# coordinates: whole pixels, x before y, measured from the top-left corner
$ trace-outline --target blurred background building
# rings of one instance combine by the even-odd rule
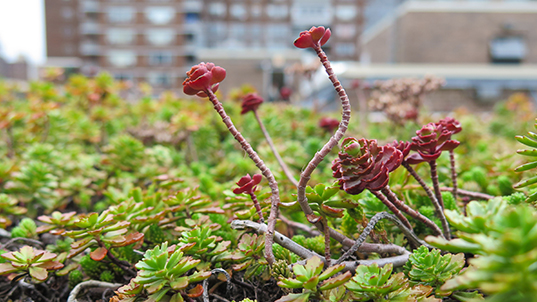
[[[243,84],[245,78],[259,90],[267,92],[273,89],[279,90],[286,85],[282,69],[291,62],[299,62],[303,53],[291,44],[301,31],[320,25],[328,26],[336,30],[326,51],[336,60],[357,60],[359,56],[358,39],[363,27],[363,0],[152,0],[45,0],[47,55],[47,65],[65,68],[69,71],[79,71],[90,76],[102,70],[110,71],[116,78],[148,82],[157,88],[180,89],[186,71],[199,61],[212,61],[225,67],[228,71],[227,86],[231,87]]]

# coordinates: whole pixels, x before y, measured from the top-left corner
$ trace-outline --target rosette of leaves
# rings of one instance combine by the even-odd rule
[[[67,229],[73,226],[77,219],[76,212],[61,213],[57,211],[53,211],[50,216],[44,215],[38,217],[37,219],[45,224],[38,227],[36,231],[40,234],[42,233],[49,232],[54,235],[60,235]]]
[[[407,280],[402,272],[391,276],[393,268],[393,264],[389,263],[381,268],[375,263],[369,266],[361,265],[356,268],[355,276],[344,285],[350,292],[350,297],[356,301],[372,301],[376,302],[387,301],[442,301],[439,299],[435,299],[434,296],[428,298],[434,288],[428,286],[420,285],[410,288]]]
[[[71,245],[72,249],[68,257],[70,258],[82,252],[87,248],[94,246],[99,246],[89,254],[93,260],[100,261],[107,255],[109,248],[116,247],[126,246],[143,239],[143,234],[136,232],[129,232],[128,228],[131,222],[125,221],[116,222],[113,217],[107,210],[100,214],[96,213],[91,213],[87,215],[80,215],[74,226],[80,229],[76,230],[67,231],[63,234],[76,240]]]
[[[214,206],[212,201],[208,198],[204,198],[199,191],[198,187],[193,188],[189,187],[178,191],[173,195],[163,200],[165,204],[172,208],[172,210],[179,219],[185,219],[191,216],[196,213],[203,214],[215,213],[223,215],[224,211],[218,207]]]
[[[128,284],[118,289],[118,293],[123,294],[119,301],[135,301],[137,297],[141,295],[144,290],[149,294],[149,301],[162,301],[179,302],[184,301],[185,297],[192,298],[196,298],[202,295],[203,291],[202,284],[192,285],[204,280],[211,276],[211,272],[199,272],[189,273],[202,261],[188,256],[184,256],[182,249],[175,246],[168,247],[167,242],[159,246],[145,252],[144,258],[134,266],[139,270],[136,277]]]
[[[179,244],[182,246],[185,253],[203,261],[201,264],[200,269],[207,268],[211,265],[210,260],[214,257],[224,253],[228,248],[231,243],[230,241],[222,241],[222,238],[214,235],[212,235],[212,230],[210,226],[198,226],[193,229],[182,233],[182,236],[179,240]]]
[[[467,215],[465,216],[455,211],[446,210],[446,216],[452,225],[459,230],[456,234],[458,238],[450,241],[439,238],[427,237],[426,241],[432,245],[446,251],[472,253],[480,256],[469,260],[470,266],[462,273],[454,278],[449,280],[440,289],[444,291],[452,291],[478,288],[486,294],[490,295],[491,301],[531,301],[537,294],[537,271],[534,266],[537,261],[537,210],[532,206],[527,204],[511,205],[500,197],[484,202],[471,201],[467,206]]]
[[[325,293],[346,283],[352,276],[352,275],[349,271],[334,277],[335,275],[343,270],[345,266],[342,264],[331,266],[324,271],[323,270],[324,265],[320,258],[316,256],[314,256],[307,260],[306,265],[296,264],[293,267],[295,278],[280,278],[277,285],[283,288],[296,289],[302,289],[302,293],[291,293],[277,300],[276,302],[304,302],[309,301],[310,297],[313,299],[320,299]]]
[[[450,151],[456,148],[460,143],[454,140],[451,140],[451,136],[454,132],[450,131],[441,124],[429,123],[416,132],[417,136],[412,137],[412,141],[411,150],[415,151],[418,153],[413,153],[406,158],[406,161],[410,164],[417,164],[423,162],[429,162],[436,161],[443,151]]]
[[[111,139],[110,144],[103,149],[107,155],[107,158],[103,160],[103,163],[115,169],[126,171],[136,171],[144,163],[145,153],[145,148],[142,142],[129,135],[121,135]]]
[[[460,253],[455,255],[449,253],[441,256],[440,250],[434,249],[430,250],[424,246],[422,246],[413,251],[404,267],[405,274],[412,282],[435,287],[443,285],[446,281],[459,274],[465,263],[464,254]]]
[[[313,188],[308,186],[306,189],[306,196],[308,200],[309,205],[313,210],[318,212],[321,216],[326,217],[339,218],[343,217],[344,208],[353,208],[359,206],[348,199],[339,199],[333,198],[340,190],[339,186],[327,186],[323,184],[318,184]]]
[[[342,151],[338,152],[338,157],[332,163],[333,176],[339,180],[340,187],[348,193],[355,195],[360,193],[366,189],[377,191],[387,186],[389,180],[388,175],[402,164],[402,153],[391,145],[379,146],[376,140],[358,139],[350,137],[345,139],[342,143]]]
[[[515,171],[518,172],[528,171],[537,167],[537,133],[529,131],[526,136],[515,136],[515,139],[521,143],[533,149],[523,149],[517,150],[517,153],[521,155],[529,157],[530,162],[522,165],[516,168]],[[537,175],[529,178],[525,179],[514,185],[515,188],[522,188],[537,183]],[[526,200],[528,202],[535,202],[537,199],[537,191],[528,196]],[[537,122],[533,125],[537,130]]]
[[[33,219],[29,218],[23,218],[16,227],[12,228],[11,233],[11,237],[14,238],[19,237],[36,239],[37,237],[37,228],[36,224]]]
[[[117,205],[108,207],[110,214],[114,215],[114,221],[130,221],[130,227],[138,231],[143,231],[147,226],[169,222],[164,218],[171,209],[166,206],[166,204],[160,201],[161,206],[154,207],[148,205],[143,202],[137,202],[134,198],[130,198]]]
[[[224,255],[220,260],[231,260],[238,263],[232,265],[232,268],[237,271],[246,270],[244,276],[245,279],[249,279],[255,275],[261,275],[261,278],[268,280],[271,276],[268,267],[268,263],[264,257],[264,236],[259,236],[256,234],[244,234],[238,244],[237,250],[228,255]]]
[[[28,275],[36,282],[42,282],[48,279],[48,271],[61,269],[64,265],[56,260],[57,255],[44,250],[39,250],[29,246],[23,246],[19,251],[4,253],[0,255],[3,258],[11,262],[9,263],[0,263],[0,275],[13,274],[21,276],[24,275]]]
[[[0,196],[0,228],[4,228],[4,229],[12,224],[11,216],[18,216],[26,213],[28,209],[18,206],[18,201],[14,198],[8,195],[1,193]]]

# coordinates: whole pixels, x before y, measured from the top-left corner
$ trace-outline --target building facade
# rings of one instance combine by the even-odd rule
[[[73,0],[45,0],[47,53],[50,62],[65,68],[71,65],[90,77],[101,70],[110,71],[116,78],[137,81],[146,81],[158,88],[179,88],[187,70],[200,59],[211,60],[210,56],[201,58],[199,53],[215,53],[223,49],[224,53],[247,52],[268,53],[267,57],[254,62],[262,73],[261,65],[268,60],[272,62],[275,56],[287,56],[298,33],[313,26],[323,25],[333,28],[334,33],[326,49],[335,60],[357,60],[359,56],[358,38],[363,26],[363,0]],[[258,87],[262,83],[253,84]]]

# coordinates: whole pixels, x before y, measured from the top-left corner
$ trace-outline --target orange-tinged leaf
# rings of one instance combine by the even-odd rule
[[[95,260],[96,261],[101,261],[106,255],[108,251],[107,249],[103,247],[100,247],[98,248],[92,252],[90,254],[91,259]]]
[[[187,296],[191,298],[195,298],[200,297],[203,293],[203,288],[201,284],[198,284],[197,286],[188,291]]]
[[[29,272],[32,277],[33,278],[39,281],[44,281],[47,279],[48,275],[48,273],[46,269],[39,267],[30,267],[29,270]]]

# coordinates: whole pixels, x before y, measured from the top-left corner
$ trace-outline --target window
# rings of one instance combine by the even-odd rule
[[[73,10],[69,7],[63,7],[62,10],[62,17],[67,20],[68,20],[73,18],[74,14]]]
[[[199,22],[200,21],[200,17],[199,13],[196,13],[190,12],[185,14],[185,19],[184,19],[186,24],[190,24]]]
[[[127,23],[133,21],[135,13],[135,12],[134,8],[130,7],[125,7],[113,6],[108,8],[108,20],[112,23]]]
[[[170,74],[168,73],[154,72],[150,72],[147,78],[149,83],[156,86],[170,87],[172,82],[172,78]]]
[[[223,3],[217,2],[215,3],[211,3],[209,7],[209,14],[215,16],[224,16],[226,13],[226,5]]]
[[[114,76],[115,79],[119,81],[131,81],[133,80],[133,76],[132,74],[124,73],[115,73]]]
[[[229,26],[229,36],[228,34],[229,39],[236,41],[241,41],[243,40],[246,33],[246,29],[245,24],[241,23],[234,23]]]
[[[288,26],[284,24],[280,24],[274,23],[276,24],[269,24],[266,26],[267,46],[270,48],[284,48],[291,44],[290,43],[289,38],[290,34]]]
[[[115,45],[121,45],[132,44],[134,41],[135,34],[134,30],[125,28],[112,28],[107,31],[107,35],[106,35],[108,43]]]
[[[336,8],[336,15],[339,20],[348,21],[349,21],[355,18],[357,14],[357,9],[355,6],[349,5],[338,5]]]
[[[146,40],[153,45],[160,46],[162,46],[172,44],[175,39],[175,32],[173,29],[163,28],[161,29],[150,29],[146,31]]]
[[[151,23],[156,24],[166,24],[173,20],[175,16],[175,10],[171,7],[147,7],[145,13],[146,17]]]
[[[255,5],[251,5],[251,15],[253,18],[257,18],[261,16],[262,10],[261,6],[256,4]]]
[[[337,25],[336,26],[336,30],[334,31],[339,38],[345,39],[349,39],[353,38],[356,34],[357,30],[354,24],[339,24]]]
[[[492,63],[521,63],[525,57],[527,51],[526,44],[523,38],[518,36],[509,36],[505,37],[500,37],[495,39],[490,42],[490,55]]]
[[[342,56],[351,56],[355,55],[355,51],[356,47],[355,47],[354,43],[338,43],[334,46],[334,50],[337,55]]]
[[[288,10],[286,5],[278,5],[270,4],[268,5],[267,6],[267,14],[270,18],[275,19],[281,19],[286,18],[288,14]]]
[[[137,61],[137,59],[136,55],[134,51],[124,50],[112,50],[114,51],[109,51],[108,56],[109,61],[113,66],[118,67],[126,67],[135,65]]]
[[[217,22],[213,23],[210,23],[208,29],[209,34],[208,41],[209,45],[207,46],[212,47],[217,46],[219,42],[224,41],[227,37],[227,24],[223,22]]]
[[[154,52],[149,54],[149,64],[152,65],[171,65],[173,60],[171,52]]]
[[[232,4],[230,8],[230,14],[235,18],[241,20],[246,20],[247,16],[247,12],[245,6],[242,4]]]
[[[251,46],[257,47],[261,47],[263,44],[263,37],[262,26],[259,24],[251,24],[249,27],[250,34]]]
[[[313,2],[309,3],[300,3],[293,5],[293,10],[292,17],[294,25],[303,25],[328,24],[332,23],[332,8],[330,3],[321,2],[317,1]]]

